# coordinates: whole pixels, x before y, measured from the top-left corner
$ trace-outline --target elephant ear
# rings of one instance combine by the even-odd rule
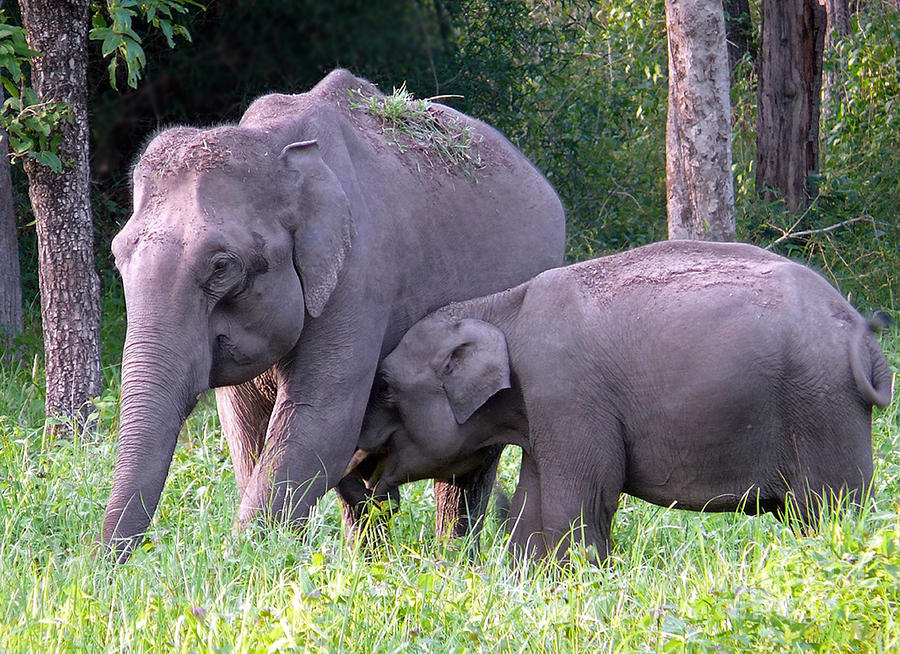
[[[473,319],[464,319],[451,327],[451,338],[446,342],[445,353],[438,374],[457,423],[464,424],[471,415],[500,390],[510,388],[510,370],[506,339],[502,331],[490,323]]]
[[[294,238],[294,264],[302,282],[307,312],[313,317],[319,317],[337,283],[339,274],[350,249],[353,230],[353,221],[349,202],[339,179],[323,160],[316,140],[292,143],[284,147],[280,156],[285,166],[300,174],[301,183],[300,216],[293,228]]]

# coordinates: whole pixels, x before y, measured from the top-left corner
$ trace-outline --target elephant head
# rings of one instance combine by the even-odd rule
[[[488,322],[470,318],[458,320],[439,315],[434,315],[419,322],[410,329],[393,352],[383,361],[380,371],[381,389],[368,409],[357,453],[351,461],[348,472],[364,461],[366,465],[361,471],[368,483],[378,491],[410,481],[431,477],[445,479],[465,473],[480,464],[483,448],[497,444],[504,431],[502,425],[515,423],[516,392],[511,390],[510,370],[506,340],[502,331]]]
[[[125,557],[147,526],[160,497],[181,425],[195,404],[198,394],[210,388],[247,382],[289,355],[300,337],[306,314],[313,319],[323,313],[349,250],[352,230],[350,205],[337,176],[324,161],[315,140],[283,144],[264,131],[240,127],[222,127],[209,130],[178,128],[162,132],[148,145],[134,172],[134,214],[113,241],[112,249],[124,284],[128,322],[123,358],[121,415],[118,456],[101,538]]]

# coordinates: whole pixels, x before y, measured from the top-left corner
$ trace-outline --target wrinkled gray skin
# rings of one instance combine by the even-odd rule
[[[369,481],[379,489],[426,477],[443,478],[476,465],[484,448],[506,443],[523,448],[519,482],[511,509],[511,549],[538,558],[553,552],[563,559],[572,539],[595,547],[600,561],[608,555],[610,524],[622,491],[660,505],[696,510],[784,513],[787,490],[794,490],[800,519],[813,520],[822,498],[849,494],[858,501],[872,478],[871,407],[890,403],[892,374],[865,320],[819,275],[800,265],[749,245],[672,241],[549,271],[509,291],[445,307],[413,326],[381,366],[386,387],[368,411],[359,448],[371,452]]]
[[[560,202],[549,184],[507,140],[487,125],[435,103],[432,111],[472,127],[474,151],[484,164],[466,173],[412,147],[404,154],[382,136],[378,119],[348,105],[350,88],[379,93],[370,83],[337,69],[305,95],[265,95],[250,106],[239,124],[207,129],[173,128],[154,137],[134,170],[134,213],[112,245],[125,290],[128,325],[123,357],[123,388],[118,456],[101,538],[124,559],[144,532],[157,506],[181,426],[202,391],[215,387],[222,427],[229,444],[240,492],[239,522],[303,522],[315,500],[339,482],[356,445],[377,364],[412,323],[446,302],[495,292],[563,262],[564,218]],[[364,490],[358,477],[351,477],[339,487],[351,517],[357,517]],[[479,472],[489,490],[495,462]]]

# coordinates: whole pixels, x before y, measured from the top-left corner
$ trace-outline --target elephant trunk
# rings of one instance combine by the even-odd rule
[[[115,554],[120,562],[125,560],[139,542],[155,511],[164,485],[182,424],[196,403],[197,394],[208,388],[209,362],[200,360],[207,348],[176,346],[185,337],[172,334],[163,337],[160,330],[132,328],[129,324],[123,356],[122,393],[119,442],[113,484],[105,515],[101,539]]]

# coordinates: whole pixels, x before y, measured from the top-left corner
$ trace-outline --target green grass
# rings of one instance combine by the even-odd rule
[[[376,95],[366,96],[359,90],[350,91],[350,108],[357,110],[362,110],[377,118],[384,138],[402,153],[418,153],[434,168],[433,158],[449,173],[460,171],[467,175],[483,166],[477,145],[481,139],[468,124],[464,124],[452,114],[435,111],[430,100],[416,98],[406,89],[405,84],[386,96]]]
[[[303,537],[277,531],[257,540],[231,533],[237,499],[232,469],[210,397],[204,400],[186,424],[147,543],[122,567],[94,555],[92,542],[100,523],[114,466],[117,388],[111,389],[98,404],[100,435],[94,440],[51,441],[43,435],[40,371],[29,366],[0,373],[0,633],[1,652],[127,651],[132,652],[338,652],[585,652],[830,651],[887,652],[900,650],[900,404],[877,413],[873,428],[877,473],[869,509],[858,515],[826,516],[817,535],[797,534],[774,519],[733,514],[706,515],[664,509],[624,497],[614,525],[614,550],[610,565],[598,570],[577,557],[571,569],[519,568],[506,556],[504,536],[490,523],[481,556],[472,563],[459,545],[435,540],[430,484],[412,484],[403,489],[403,508],[393,516],[389,540],[381,551],[368,559],[344,544],[335,497],[326,495]],[[884,343],[895,370],[900,362],[900,335],[895,331]],[[505,455],[501,477],[509,490],[514,482],[514,451]]]

